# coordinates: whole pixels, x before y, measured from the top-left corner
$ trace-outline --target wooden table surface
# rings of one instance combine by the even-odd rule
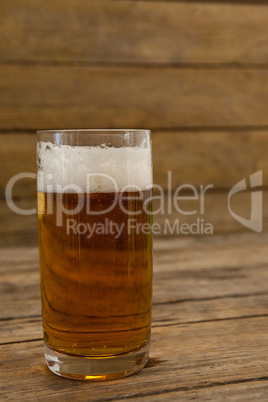
[[[44,361],[40,310],[38,252],[37,247],[19,248],[13,247],[0,250],[0,326],[0,400],[67,400],[118,401],[131,400],[154,401],[186,401],[191,400],[214,401],[268,401],[268,255],[267,250],[268,234],[245,233],[201,238],[184,237],[168,239],[156,239],[154,245],[154,286],[152,340],[149,364],[137,375],[114,381],[98,383],[79,382],[58,377],[48,370]]]

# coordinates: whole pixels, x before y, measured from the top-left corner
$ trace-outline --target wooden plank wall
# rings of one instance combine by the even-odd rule
[[[213,223],[215,232],[239,231],[245,229],[229,215],[227,207],[228,191],[236,182],[263,168],[265,187],[267,182],[268,116],[268,1],[231,1],[91,0],[15,0],[0,0],[0,219],[0,244],[7,244],[23,236],[23,242],[36,243],[36,217],[20,217],[9,211],[4,201],[5,185],[14,174],[24,171],[35,172],[35,130],[43,128],[121,128],[128,127],[152,129],[155,182],[167,189],[167,170],[173,171],[173,190],[181,184],[190,183],[196,186],[213,183],[215,188],[206,195],[206,219]],[[35,204],[35,182],[29,179],[14,186],[14,195],[19,206]],[[249,194],[243,194],[234,201],[234,208],[243,216],[249,213]],[[165,216],[156,216],[155,221],[163,222]],[[263,223],[268,223],[267,211]]]

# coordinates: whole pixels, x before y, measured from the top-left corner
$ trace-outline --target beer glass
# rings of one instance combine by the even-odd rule
[[[152,172],[150,130],[49,130],[38,132],[37,157],[38,216],[42,312],[46,363],[51,371],[60,376],[84,380],[98,380],[119,378],[132,374],[142,369],[148,360],[150,338],[152,291],[152,236],[151,232]]]

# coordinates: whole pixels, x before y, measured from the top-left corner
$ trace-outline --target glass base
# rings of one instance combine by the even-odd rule
[[[131,375],[139,371],[144,367],[148,360],[149,352],[149,345],[147,345],[143,348],[133,352],[116,356],[99,358],[74,356],[56,352],[45,344],[45,357],[48,368],[57,375],[68,378],[77,380],[94,381],[118,379],[119,378]]]

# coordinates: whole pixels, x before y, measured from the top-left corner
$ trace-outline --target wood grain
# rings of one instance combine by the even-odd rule
[[[227,384],[220,386],[217,384],[199,389],[197,388],[186,391],[175,392],[177,391],[156,394],[142,397],[142,400],[146,402],[162,402],[163,400],[168,401],[175,401],[179,398],[184,401],[200,400],[206,402],[216,401],[214,402],[225,401],[250,402],[254,400],[262,401],[266,402],[268,390],[268,382],[264,380],[258,381],[245,381],[245,383]],[[130,400],[127,398],[123,398],[122,401]]]
[[[2,199],[0,202],[0,247],[14,247],[14,245],[18,246],[26,246],[30,247],[38,245],[37,220],[37,215],[20,215],[14,212],[7,206],[6,202]],[[32,209],[36,207],[36,197],[34,198],[25,198],[20,200],[16,199],[14,200],[14,204],[19,208],[23,210],[28,210]]]
[[[37,230],[37,215],[20,215],[12,211],[8,206],[5,200],[0,200],[0,220],[1,224],[0,229],[0,235],[9,234],[21,233],[25,234],[33,232]],[[36,208],[36,197],[34,198],[25,198],[20,200],[16,199],[14,201],[14,205],[22,211],[33,210],[31,209]]]
[[[44,364],[42,334],[40,315],[39,287],[38,248],[12,249],[1,249],[0,254],[0,301],[1,307],[0,314],[1,386],[1,399],[36,400],[61,399],[89,400],[95,401],[140,400],[191,400],[197,397],[201,400],[223,401],[224,399],[241,401],[266,400],[268,382],[267,333],[268,299],[267,276],[267,249],[268,234],[247,233],[225,236],[215,236],[208,238],[159,239],[155,241],[155,262],[152,342],[149,362],[141,373],[127,379],[107,382],[104,387],[102,383],[83,383],[59,378],[48,371]]]
[[[0,70],[0,126],[5,129],[68,128],[98,127],[102,128],[123,127],[146,127],[150,128],[163,127],[215,127],[268,126],[268,117],[266,107],[268,100],[268,69],[261,70],[250,68],[239,70],[234,68],[204,69],[155,68],[151,69],[136,67],[105,67],[29,66],[9,66],[1,65]]]
[[[255,63],[264,64],[268,62],[268,52],[266,44],[268,39],[267,21],[268,17],[268,10],[265,3],[253,2],[246,4],[242,2],[202,2],[176,1],[172,2],[144,1],[90,1],[76,0],[37,2],[33,0],[18,0],[14,2],[2,0],[0,16],[0,60],[5,61],[38,61],[43,62],[48,60],[66,62],[71,61],[93,63],[156,63],[160,64],[173,63],[183,64],[192,63]]]
[[[172,188],[175,189],[182,184],[189,183],[195,186],[214,184],[215,188],[227,189],[232,187],[235,183],[255,172],[262,169],[264,185],[268,184],[268,165],[266,151],[268,144],[268,130],[257,130],[249,131],[241,129],[235,131],[230,128],[228,131],[213,129],[210,131],[203,130],[197,131],[190,131],[177,130],[172,131],[164,130],[152,132],[154,174],[155,182],[167,189],[167,172],[172,171]]]
[[[0,344],[9,344],[10,342],[14,343],[21,342],[26,342],[30,339],[43,339],[42,320],[41,316],[41,312],[39,312],[39,315],[16,319],[3,320],[0,324],[1,328],[1,337]],[[12,335],[12,342],[11,339],[11,333]]]
[[[167,323],[190,321],[188,317],[192,316],[193,322],[202,319],[220,319],[228,317],[239,317],[243,315],[263,315],[267,309],[267,299],[265,295],[268,291],[267,280],[268,275],[266,246],[268,239],[268,233],[264,232],[260,235],[248,233],[223,236],[215,236],[208,238],[190,238],[156,239],[154,243],[154,312],[155,322],[159,324],[170,307]],[[1,250],[0,259],[0,293],[3,300],[0,315],[0,319],[20,319],[24,317],[35,317],[40,315],[38,252],[38,248],[21,248],[12,250],[8,248]],[[254,253],[252,248],[254,243]]]
[[[264,229],[268,228],[267,196],[268,97],[267,2],[194,1],[72,0],[61,1],[1,0],[0,10],[0,247],[0,400],[44,400],[141,401],[188,401],[196,399],[204,401],[266,401],[268,390],[268,285],[267,254],[268,232],[255,233],[246,229],[233,219],[228,210],[228,191],[234,184],[263,169],[263,215]],[[197,214],[186,216],[174,211],[156,215],[154,221],[162,225],[161,238],[154,239],[154,284],[152,342],[149,362],[140,374],[122,380],[99,383],[81,383],[56,377],[46,368],[43,353],[36,215],[22,216],[10,211],[4,200],[5,185],[12,176],[23,171],[35,172],[35,130],[42,128],[116,128],[126,126],[153,128],[154,172],[155,182],[163,187],[167,198],[167,171],[172,171],[172,192],[181,184],[189,183],[195,186],[213,184],[216,190],[205,193],[205,215],[200,214],[200,201],[179,201],[183,210],[197,210]],[[193,224],[197,217],[211,223],[215,232],[226,235],[202,236],[172,235],[164,232],[165,219]],[[16,206],[29,209],[35,206],[36,185],[33,179],[17,182],[13,192]],[[232,198],[232,210],[245,218],[250,218],[250,194],[248,190]]]
[[[214,267],[218,269],[230,266],[234,268],[264,265],[267,261],[267,254],[265,248],[268,238],[267,231],[259,234],[251,232],[226,235],[222,235],[207,237],[186,237],[164,238],[155,240],[154,257],[157,262],[154,266],[154,272],[165,272],[176,265],[177,269],[180,269],[186,272],[193,271],[200,269],[207,269],[212,271]],[[252,246],[254,250],[252,253]]]
[[[181,325],[211,320],[210,321],[237,319],[245,319],[253,316],[255,317],[267,315],[268,301],[268,295],[264,293],[259,295],[233,296],[212,297],[208,300],[204,299],[180,301],[176,302],[169,301],[162,303],[157,303],[153,305],[153,320],[152,327],[159,327],[163,325]],[[43,336],[40,306],[35,311],[28,306],[25,300],[21,300],[20,314],[20,318],[11,317],[2,319],[2,325],[0,337],[0,345],[3,344],[22,342],[34,339],[41,339]],[[36,297],[30,300],[32,304],[40,305],[39,282],[36,286]],[[187,285],[182,278],[181,283]],[[10,339],[10,334],[12,334],[12,342]],[[9,301],[10,297],[6,297]],[[21,314],[25,314],[24,318]]]
[[[27,172],[36,173],[36,134],[20,134],[22,135],[14,134],[0,134],[0,140],[1,144],[0,153],[0,169],[1,173],[0,180],[0,197],[4,198],[7,184],[12,178],[14,176],[21,173]],[[36,181],[29,178],[27,179],[19,179],[14,185],[12,194],[14,198],[23,197],[36,197]]]
[[[118,400],[122,398],[132,399],[175,391],[179,397],[181,391],[191,390],[232,383],[268,380],[265,376],[268,366],[268,357],[264,352],[267,348],[267,317],[202,323],[154,328],[152,332],[151,360],[148,365],[139,375],[130,377],[126,380],[111,381],[104,386],[100,383],[81,383],[62,379],[50,373],[44,364],[42,340],[1,346],[2,365],[3,371],[1,375],[2,380],[1,391],[2,398],[6,398],[12,394],[13,399],[28,400],[33,400],[37,398],[46,400],[57,397],[59,399],[72,396],[77,400],[88,400],[88,391],[92,401],[109,401]],[[168,377],[162,373],[169,373]],[[23,376],[21,367],[23,364]]]

